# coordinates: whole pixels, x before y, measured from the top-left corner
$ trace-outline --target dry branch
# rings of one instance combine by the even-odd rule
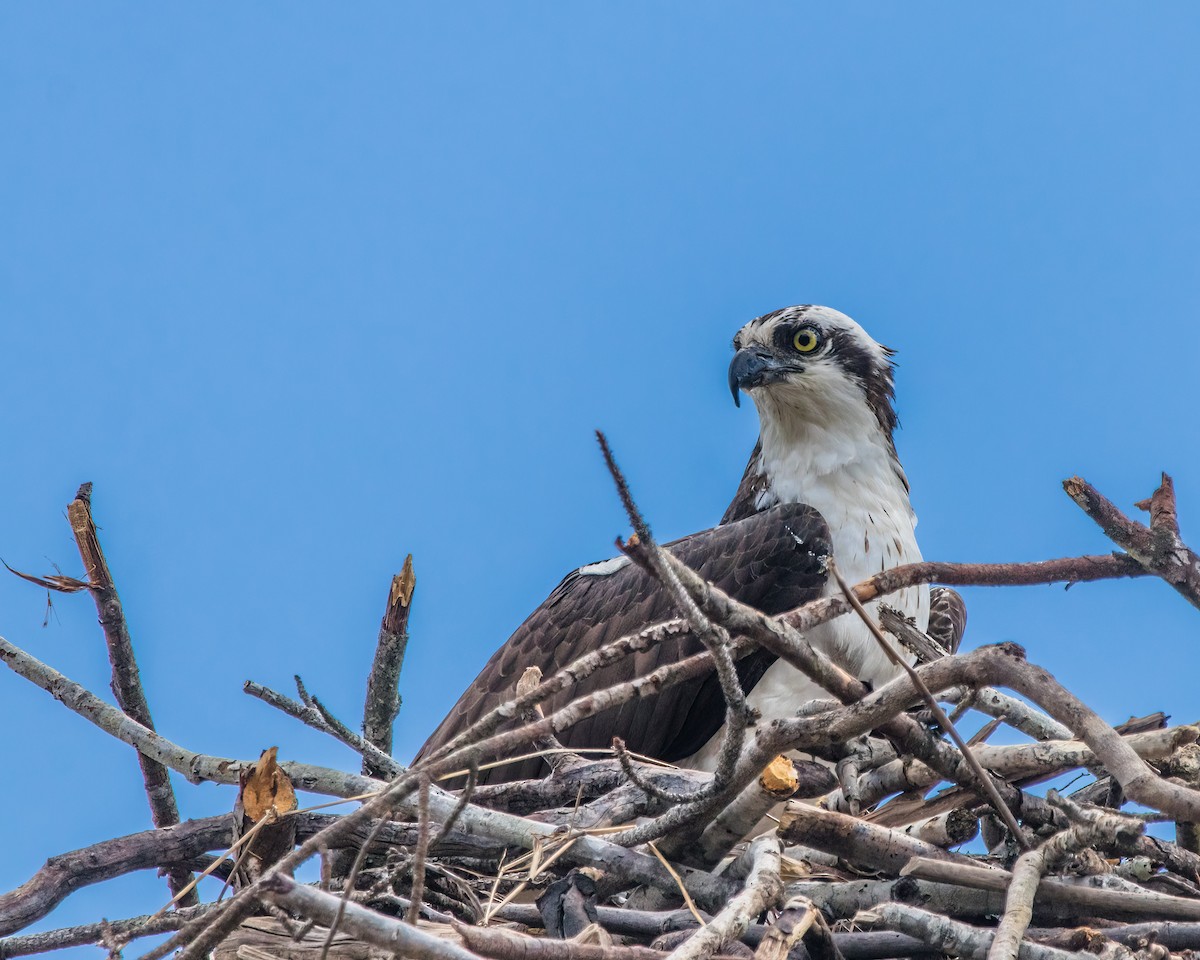
[[[1039,898],[1049,904],[1061,905],[1076,911],[1111,918],[1141,919],[1150,916],[1176,920],[1200,920],[1200,901],[1122,887],[1118,890],[1104,888],[1104,878],[1088,877],[1078,884],[1059,879],[1044,879],[1039,886]],[[904,876],[990,891],[1007,891],[1012,878],[1008,871],[971,864],[938,862],[919,857],[904,868]]]
[[[1096,754],[1082,741],[1065,740],[1007,746],[978,746],[973,748],[980,763],[993,773],[1015,781],[1038,781],[1080,768],[1090,768],[1098,764]],[[862,804],[872,804],[889,794],[925,790],[942,780],[938,773],[918,761],[898,759],[860,777],[857,787]],[[1188,725],[1124,737],[1136,754],[1146,760],[1165,760],[1181,747],[1200,739],[1200,727]],[[845,812],[846,806],[845,795],[839,790],[828,794],[824,802],[829,808]],[[950,802],[960,804],[972,798],[969,792],[952,795],[946,794],[939,798],[942,804]],[[873,821],[886,825],[898,825],[885,808],[870,817]],[[919,816],[927,816],[938,811],[927,807]]]
[[[1105,534],[1147,570],[1163,579],[1195,606],[1200,607],[1200,557],[1180,540],[1173,481],[1167,474],[1163,472],[1161,485],[1149,499],[1138,504],[1151,511],[1151,526],[1146,526],[1125,516],[1115,505],[1079,476],[1063,481],[1064,490],[1101,528]]]
[[[859,703],[836,712],[833,718],[823,716],[818,728],[821,737],[856,736],[875,724],[874,712],[889,712],[892,703],[904,703],[911,700],[911,691],[904,693],[894,688],[905,681],[896,681]],[[1016,664],[1024,663],[1003,648],[989,648],[966,656],[942,661],[921,669],[936,678],[940,673],[945,675],[941,682],[952,683],[972,679],[974,675],[983,682],[999,682],[999,675]],[[491,811],[481,811],[483,829],[495,835],[497,823],[502,823],[505,816]],[[772,725],[785,728],[782,734],[786,740],[789,725],[811,724],[813,717]],[[528,829],[528,822],[513,818],[513,830],[516,834]],[[523,837],[512,837],[513,843],[530,842],[527,832]],[[582,838],[581,845],[600,843],[593,838]],[[455,800],[447,795],[441,803],[452,806]],[[623,855],[638,856],[628,851],[622,851]],[[936,679],[930,684],[936,687],[939,683]],[[442,816],[446,815],[449,809],[443,809]],[[1121,739],[1113,734],[1119,745]]]
[[[772,618],[738,602],[702,579],[669,554],[663,554],[676,577],[702,611],[732,633],[751,638],[809,677],[847,705],[861,702],[868,689],[823,653],[814,649],[791,623],[803,611],[820,608],[826,610],[819,623],[833,615],[828,600],[816,600],[781,618]],[[751,781],[769,760],[762,734],[765,729],[784,730],[777,721],[759,726],[755,738],[759,743],[728,781],[727,788],[689,810],[677,810],[621,836],[619,843],[635,843],[677,827],[682,819],[708,819]],[[882,718],[876,726],[953,781],[967,785],[974,783],[974,776],[958,752],[926,731],[913,718],[900,714],[908,703],[894,707],[891,716]],[[843,738],[820,738],[808,743],[796,738],[779,740],[779,748],[772,755],[791,748],[809,749],[818,745],[833,749],[873,728],[865,728]]]
[[[456,924],[455,929],[465,943],[476,955],[494,960],[663,960],[664,954],[648,947],[615,945],[606,943],[587,943],[576,940],[558,940],[546,938],[530,938],[505,929],[473,927]]]
[[[1071,732],[1061,724],[1017,699],[991,687],[984,687],[974,690],[955,688],[942,692],[941,699],[956,705],[970,707],[1002,721],[1036,740],[1071,740]]]
[[[210,850],[230,845],[232,835],[232,816],[223,815],[118,838],[52,857],[29,881],[12,891],[0,895],[0,936],[6,936],[44,917],[74,890],[140,869],[176,867]]]
[[[1185,820],[1200,814],[1200,792],[1160,778],[1117,732],[1042,669],[1026,662],[1023,651],[1014,644],[1000,644],[925,665],[917,669],[927,686],[934,691],[965,682],[987,685],[1003,684],[1030,698],[1084,741],[1107,770],[1116,778],[1131,799]],[[900,677],[854,704],[816,716],[774,721],[759,728],[754,753],[759,757],[773,756],[782,748],[839,743],[877,727],[886,728],[887,722],[914,700],[915,691],[907,677]]]
[[[991,944],[988,949],[987,960],[1015,960],[1026,932],[1032,920],[1034,899],[1046,865],[1046,856],[1044,848],[1024,852],[1014,863],[1006,895],[1005,910],[999,921]]]
[[[206,852],[228,849],[234,841],[233,814],[188,821],[174,827],[145,831],[105,841],[53,857],[25,884],[0,896],[0,936],[5,936],[43,917],[75,890],[141,869],[161,868],[192,862]],[[390,846],[415,846],[418,830],[416,823],[368,822],[336,842],[341,846],[357,849],[373,837],[377,852],[383,852]],[[439,849],[452,855],[499,858],[505,846],[487,838],[455,832],[439,840]],[[301,812],[293,817],[298,839],[305,840],[342,819],[333,815]]]
[[[717,865],[735,846],[752,833],[767,814],[799,791],[800,783],[794,763],[786,757],[780,756],[772,761],[760,775],[725,807],[702,832],[695,846],[694,852],[680,851],[681,860],[694,865],[711,868]]]
[[[726,906],[707,924],[672,952],[672,960],[705,960],[718,952],[724,943],[738,939],[755,918],[766,909],[780,905],[783,898],[783,886],[780,876],[781,849],[779,840],[772,836],[764,836],[753,841],[748,851],[750,867],[744,889],[730,900]]]
[[[1145,574],[1144,570],[1121,557],[1078,557],[1032,564],[913,564],[880,574],[854,588],[862,600],[944,575],[950,581],[990,584],[1076,581]],[[718,620],[729,627],[736,614],[745,620],[741,630],[825,685],[840,688],[843,701],[851,702],[865,693],[863,686],[810,648],[798,634],[785,635],[799,622],[808,627],[846,612],[846,601],[835,598],[815,601],[784,617],[774,620],[737,604],[700,581],[694,589],[726,606]],[[493,753],[566,728],[580,720],[712,669],[712,655],[703,653],[663,667],[633,681],[582,697],[539,722],[490,739]],[[644,630],[584,657],[548,679],[530,694],[499,707],[428,759],[431,763],[471,748],[478,757],[482,737],[505,721],[573,683],[578,671],[588,672],[656,642],[659,636],[685,628],[678,620]],[[896,716],[880,725],[899,739],[902,745],[958,783],[969,778],[969,772],[958,772],[962,756],[921,729],[911,718]],[[733,792],[744,787],[770,758],[757,757],[730,781],[726,794],[696,805],[684,815],[692,822],[707,817]],[[654,822],[619,838],[624,843],[636,843],[674,824]],[[675,568],[690,592],[697,577]],[[745,652],[750,641],[733,643],[733,653]],[[816,738],[815,743],[831,744],[826,738]]]
[[[961,808],[908,825],[902,830],[905,834],[943,849],[963,844],[974,838],[979,833],[979,819],[977,815]]]
[[[879,608],[879,619],[881,627],[892,636],[916,658],[917,662],[931,662],[953,652],[944,650],[924,633],[918,629],[912,621],[895,609],[882,603]]]
[[[315,729],[333,737],[363,756],[364,768],[369,767],[376,772],[371,774],[363,773],[378,779],[392,779],[404,769],[393,758],[364,737],[354,733],[339,722],[313,697],[308,697],[308,702],[300,703],[272,689],[247,679],[243,686],[243,692],[258,699]],[[296,677],[297,684],[303,691],[303,686]]]
[[[848,815],[822,809],[799,802],[790,802],[781,822],[780,834],[785,844],[799,844],[836,854],[847,861],[896,875],[914,857],[965,862],[965,858],[947,851],[938,846],[902,832],[878,826]]]
[[[255,761],[223,758],[193,752],[170,741],[124,714],[67,677],[0,637],[0,659],[13,671],[46,691],[57,700],[107,733],[132,746],[141,753],[180,773],[193,783],[205,781],[236,785],[241,767]],[[383,784],[359,775],[303,763],[284,763],[283,768],[298,790],[338,797],[355,797],[379,791]]]
[[[874,576],[853,588],[863,603],[914,585],[936,582],[958,585],[991,586],[1034,585],[1063,582],[1072,583],[1149,575],[1134,559],[1119,555],[1094,555],[1028,563],[973,564],[925,562],[900,566]],[[431,761],[480,741],[510,720],[603,667],[691,629],[686,621],[673,619],[624,637],[582,657],[550,677],[524,697],[500,705],[430,757]],[[745,631],[754,637],[735,639],[730,652],[735,656],[746,654],[756,641],[800,669],[795,656],[806,656],[803,650],[793,650],[782,636],[788,630],[801,632],[850,612],[850,605],[844,598],[832,597],[812,602],[776,619],[764,618],[762,624],[746,623]],[[706,651],[658,669],[627,687],[628,694],[620,698],[610,693],[585,706],[577,700],[570,713],[559,711],[564,727],[594,713],[627,702],[630,696],[650,695],[671,684],[701,676],[713,669],[713,658]],[[835,667],[829,682],[858,684]],[[862,694],[863,689],[860,683],[845,693],[851,699]],[[739,612],[757,615],[757,611],[742,607]]]
[[[626,820],[641,816],[657,807],[658,803],[627,782],[619,762],[614,760],[595,760],[555,771],[544,779],[480,786],[474,793],[474,801],[480,805],[519,814],[526,814],[605,798],[604,806],[623,809],[630,814]],[[701,771],[647,764],[640,767],[640,776],[668,791],[678,792],[696,788],[711,779],[710,774]],[[832,774],[826,765],[810,761],[795,761],[793,767],[798,780],[797,793],[802,796],[819,796],[831,787]]]
[[[960,956],[984,960],[994,935],[992,930],[976,928],[918,908],[889,902],[879,906],[859,919],[863,922],[879,922],[892,929],[897,930],[924,941],[932,947]],[[1054,948],[1023,942],[1018,956],[1023,960],[1075,960],[1074,954]]]
[[[600,906],[597,910],[600,924],[610,933],[650,940],[666,935],[696,930],[698,923],[687,910],[656,911]],[[834,942],[846,960],[881,960],[885,958],[909,956],[927,951],[927,945],[913,938],[884,931],[876,932],[861,931],[849,933],[834,933]],[[510,904],[497,913],[500,918],[535,928],[542,922],[537,908],[531,904]],[[740,939],[749,946],[758,946],[769,932],[767,925],[755,923],[749,926]],[[793,948],[792,960],[807,960],[805,948]]]
[[[393,577],[367,684],[363,721],[363,737],[384,755],[391,755],[393,726],[401,705],[398,683],[408,639],[407,627],[416,581],[411,553],[406,558],[400,573]],[[376,766],[374,759],[364,756],[362,774],[376,777],[396,775],[387,769]]]
[[[98,539],[98,532],[91,513],[92,483],[81,484],[75,497],[67,507],[67,513],[105,638],[112,672],[111,688],[119,706],[133,720],[151,730],[155,728],[142,685],[125,614],[112,576]],[[139,752],[137,756],[154,826],[169,827],[179,823],[178,807],[167,768],[157,761]],[[167,874],[172,894],[177,894],[191,882],[190,871],[173,867]],[[184,906],[197,905],[198,899],[192,894],[181,900]]]
[[[410,924],[401,922],[332,895],[300,884],[288,877],[276,874],[264,882],[260,888],[264,897],[271,902],[313,919],[328,928],[338,916],[342,928],[357,937],[412,960],[475,960],[475,955],[454,943],[426,932]]]
[[[799,897],[793,897],[784,906],[777,917],[764,934],[755,952],[755,960],[786,960],[791,949],[800,942],[817,919],[821,916],[811,902]]]
[[[802,880],[787,883],[787,894],[793,896],[801,896],[812,901],[830,921],[848,920],[882,902],[892,902],[919,905],[943,915],[982,921],[1003,911],[1004,892],[965,888],[908,878],[867,879],[842,877],[838,879]],[[1064,918],[1063,911],[1054,911],[1052,905],[1039,904],[1039,910],[1046,909],[1038,917],[1047,922],[1057,922]]]
[[[0,959],[33,955],[72,947],[103,943],[105,939],[114,937],[123,942],[128,942],[138,938],[176,931],[191,922],[213,912],[218,906],[213,903],[205,903],[190,908],[114,921],[103,921],[46,931],[39,933],[0,939]]]

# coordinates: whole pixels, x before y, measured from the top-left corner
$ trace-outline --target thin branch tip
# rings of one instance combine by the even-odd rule
[[[612,449],[604,432],[598,429],[595,432],[607,468],[617,488],[617,491],[630,523],[640,540],[652,542],[653,538],[649,525],[642,514],[633,497],[626,478],[617,464]]]

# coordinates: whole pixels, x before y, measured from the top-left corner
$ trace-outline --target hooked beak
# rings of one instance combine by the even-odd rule
[[[747,390],[773,381],[786,371],[795,372],[795,368],[782,365],[771,355],[758,349],[743,348],[734,355],[728,370],[728,383],[736,406],[740,406],[739,390]]]

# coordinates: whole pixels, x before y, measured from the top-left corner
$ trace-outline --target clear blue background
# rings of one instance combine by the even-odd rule
[[[411,550],[419,574],[396,745],[407,759],[489,654],[570,567],[606,556],[625,525],[590,432],[606,428],[645,508],[663,537],[711,526],[732,494],[757,430],[751,408],[733,409],[724,381],[731,335],[747,318],[792,302],[824,302],[848,312],[899,353],[900,450],[911,479],[926,556],[949,560],[1026,560],[1109,549],[1105,539],[1059,490],[1062,478],[1080,472],[1125,507],[1150,493],[1162,468],[1176,474],[1185,532],[1200,542],[1200,456],[1197,449],[1200,13],[1194,4],[756,4],[245,4],[214,7],[28,2],[0,6],[0,307],[3,331],[0,557],[22,570],[81,572],[63,510],[81,481],[95,481],[95,515],[125,603],[158,729],[194,750],[245,758],[278,743],[282,757],[353,766],[352,755],[239,692],[246,677],[285,689],[296,671],[354,726],[390,578]],[[970,645],[1013,638],[1113,721],[1158,709],[1196,719],[1197,613],[1160,582],[970,592]],[[20,678],[0,675],[5,773],[0,889],[24,881],[47,856],[149,824],[134,756]],[[0,632],[105,696],[109,669],[89,597],[57,597],[44,629],[45,592],[5,575],[0,581]],[[167,888],[149,873],[76,894],[43,927],[154,910]],[[186,815],[229,810],[232,788],[179,784]]]

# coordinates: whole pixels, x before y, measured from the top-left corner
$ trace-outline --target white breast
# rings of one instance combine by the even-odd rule
[[[909,502],[906,482],[889,443],[876,431],[825,431],[825,435],[773,436],[764,423],[761,464],[770,481],[757,505],[760,509],[781,502],[804,502],[818,509],[829,524],[837,567],[851,585],[889,568],[922,559],[915,535],[916,518]],[[805,638],[861,680],[877,688],[900,672],[887,658],[861,619],[852,613],[811,630]],[[789,664],[778,660],[755,686],[747,699],[767,719],[791,716],[809,700],[830,696]],[[928,628],[929,588],[922,585],[891,595],[886,602],[914,619],[921,630]],[[680,765],[702,769],[714,769],[720,737],[716,737]],[[831,577],[825,594],[841,594]],[[867,609],[874,612],[878,604],[868,604]]]

